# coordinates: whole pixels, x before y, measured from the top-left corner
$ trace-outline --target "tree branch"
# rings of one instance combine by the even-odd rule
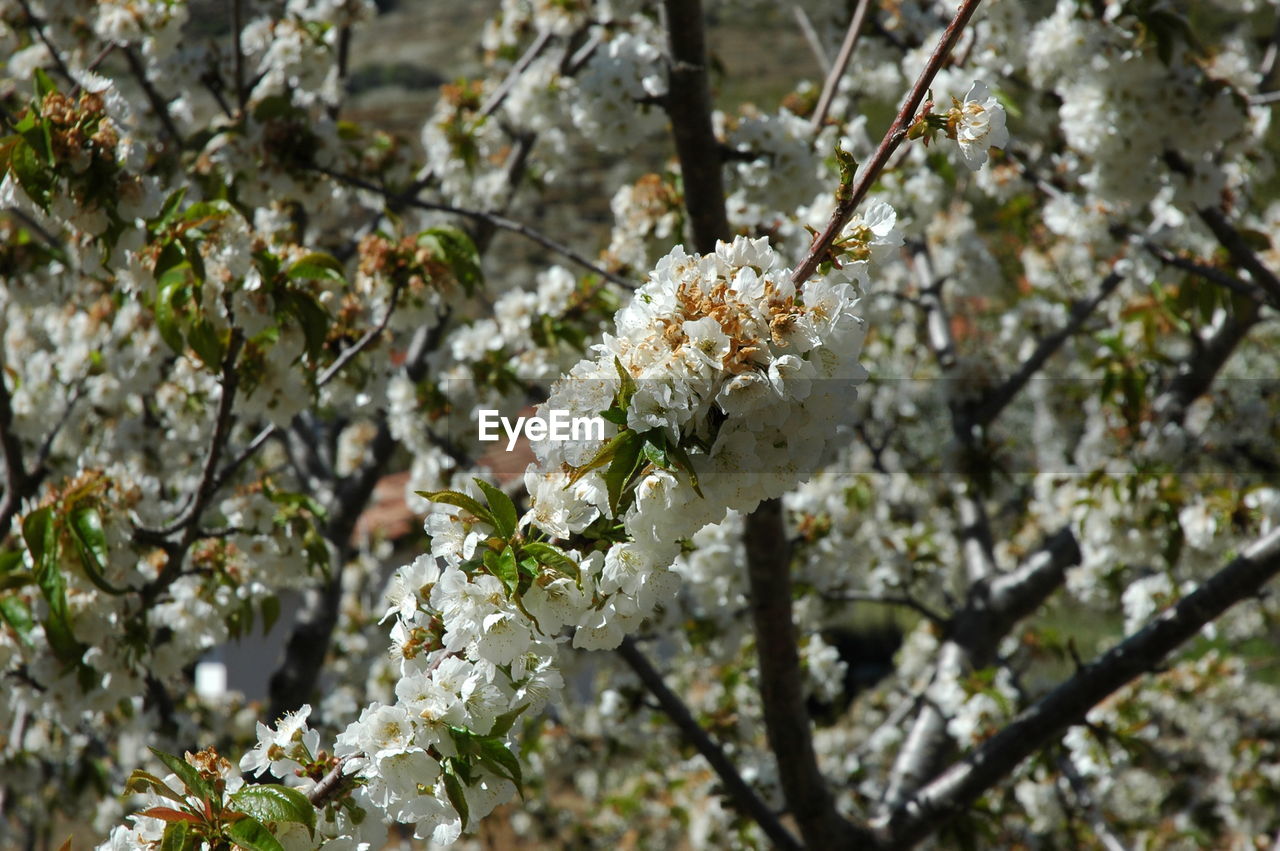
[[[971,417],[976,424],[983,426],[990,424],[1017,395],[1027,383],[1062,346],[1081,329],[1096,309],[1123,282],[1123,276],[1113,271],[1105,277],[1092,297],[1073,303],[1068,321],[1062,328],[1042,339],[1033,352],[1015,373],[981,399]]]
[[[752,613],[760,673],[759,682],[768,742],[778,762],[779,781],[790,811],[799,826],[807,847],[818,849],[854,847],[867,836],[838,813],[832,793],[820,771],[813,747],[810,719],[805,705],[804,690],[792,612],[789,546],[783,529],[781,500],[773,499],[764,501],[745,521],[744,535]]]
[[[637,284],[594,263],[573,249],[558,242],[529,226],[495,213],[457,207],[452,205],[425,201],[415,197],[398,196],[387,189],[364,179],[318,166],[312,168],[338,181],[379,194],[392,201],[420,209],[447,213],[487,223],[497,228],[516,233],[602,277],[628,289],[635,289]]]
[[[9,527],[23,500],[29,495],[28,490],[31,486],[31,479],[26,469],[21,441],[13,430],[13,414],[10,396],[5,379],[6,368],[0,359],[0,444],[5,464],[5,491],[0,506],[0,539],[8,535]]]
[[[838,202],[825,229],[814,241],[807,254],[793,273],[792,280],[799,287],[813,274],[830,247],[847,223],[894,152],[906,137],[907,131],[930,86],[981,0],[963,0],[902,106],[871,159],[859,172],[859,177],[849,196]]]
[[[831,69],[831,60],[827,55],[820,38],[809,17],[803,8],[799,3],[792,3],[792,9],[793,15],[803,36],[821,71],[824,75],[829,73]]]
[[[875,826],[885,848],[909,848],[928,836],[1072,724],[1079,722],[1095,705],[1126,684],[1156,667],[1167,655],[1234,604],[1255,594],[1280,571],[1280,527],[1257,540],[1196,590],[1154,618],[1146,627],[1117,644],[1019,715],[1011,723],[895,809],[889,817]]]
[[[938,676],[954,677],[990,665],[999,642],[1017,622],[1033,612],[1064,581],[1066,568],[1079,562],[1081,555],[1076,541],[1069,529],[1062,529],[1046,541],[1042,548],[1014,571],[974,583],[967,596],[965,604],[950,620],[937,662]],[[946,732],[947,720],[935,703],[922,701],[920,711],[896,759],[886,787],[883,812],[890,812],[902,806],[917,789],[937,773],[949,741]]]
[[[176,150],[180,150],[182,146],[182,138],[169,112],[167,103],[147,77],[146,69],[133,50],[126,47],[121,50],[125,57],[131,71],[137,80],[168,137],[172,140]]]
[[[823,88],[810,123],[811,129],[816,133],[823,127],[839,85],[851,59],[870,5],[870,0],[858,0],[839,52],[824,81]]]
[[[800,850],[803,846],[781,823],[769,807],[742,778],[733,764],[719,746],[698,723],[682,700],[665,683],[662,677],[631,638],[626,638],[617,652],[655,698],[663,711],[687,739],[706,760],[719,777],[728,795],[739,809],[754,820],[778,848]]]
[[[672,133],[680,164],[686,204],[696,249],[701,253],[712,253],[718,240],[729,240],[731,232],[724,204],[724,189],[719,148],[711,123],[712,106],[708,78],[702,6],[700,0],[664,0],[669,47],[671,54],[668,93],[662,102],[670,118]]]

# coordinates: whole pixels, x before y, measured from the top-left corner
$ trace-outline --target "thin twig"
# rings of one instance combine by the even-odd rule
[[[343,350],[341,354],[320,374],[316,381],[317,388],[324,387],[342,368],[386,330],[404,287],[404,282],[398,282],[393,289],[387,311],[377,325],[364,334],[355,344]]]
[[[820,97],[810,122],[811,129],[816,133],[823,127],[841,80],[851,59],[870,5],[870,0],[859,0],[854,11],[837,57],[826,76]]]
[[[707,761],[720,778],[728,795],[741,811],[753,818],[776,847],[798,851],[804,847],[781,823],[772,810],[743,779],[732,762],[720,747],[699,724],[682,700],[665,683],[663,678],[631,638],[626,638],[618,650],[619,654],[657,701],[663,711],[687,739]]]
[[[884,605],[905,607],[914,611],[933,623],[940,626],[947,623],[947,618],[909,595],[878,594],[874,592],[858,590],[842,590],[837,592],[824,593],[820,596],[825,600],[835,602],[863,602]]]
[[[348,757],[341,757],[329,771],[307,794],[308,801],[317,809],[321,809],[342,790],[344,783],[343,769],[348,761]]]
[[[638,287],[636,283],[599,266],[569,247],[524,224],[495,213],[462,208],[447,204],[426,201],[413,197],[397,196],[389,190],[367,180],[319,166],[313,166],[314,169],[338,181],[379,194],[389,199],[415,208],[452,214],[491,224],[495,227],[518,234],[594,273],[621,286],[631,289]]]
[[[1219,268],[1206,265],[1170,252],[1147,239],[1142,245],[1146,250],[1163,264],[1186,271],[1212,283],[1261,303],[1270,304],[1274,307],[1280,307],[1280,301],[1274,300],[1263,288],[1241,280]]]
[[[182,137],[169,112],[167,102],[159,93],[147,76],[146,70],[134,51],[126,46],[122,51],[131,70],[144,92],[153,110],[165,131],[172,141],[176,149],[180,149],[182,145]]]
[[[10,396],[4,373],[8,371],[0,361],[0,444],[5,464],[5,490],[3,500],[0,504],[0,538],[7,536],[10,524],[22,501],[27,497],[30,478],[25,467],[24,454],[20,440],[13,430],[13,414]]]
[[[809,17],[803,8],[797,3],[792,3],[792,11],[801,32],[822,73],[826,75],[831,71],[831,62],[823,46],[820,38]]]
[[[504,79],[483,104],[477,116],[479,120],[493,115],[508,95],[521,75],[543,51],[552,39],[552,34],[550,30],[543,30],[510,70]]]
[[[1067,322],[1062,328],[1042,339],[1033,352],[1023,363],[1014,374],[984,396],[978,404],[972,416],[973,422],[981,426],[990,424],[1064,343],[1078,332],[1100,304],[1123,282],[1123,276],[1113,271],[1105,277],[1092,297],[1075,302]]]
[[[59,72],[71,85],[75,85],[77,81],[63,59],[60,53],[49,38],[43,26],[43,21],[33,13],[27,0],[18,0],[26,16],[28,22],[49,52]]]
[[[850,195],[838,202],[825,229],[814,241],[805,257],[797,267],[791,278],[798,287],[811,277],[835,240],[848,222],[891,156],[906,137],[907,131],[933,80],[942,67],[960,34],[976,10],[981,0],[964,0],[942,36],[898,113],[869,162],[862,168]]]
[[[246,110],[248,94],[245,83],[245,76],[244,59],[242,43],[242,13],[241,0],[231,0],[231,18],[234,70],[234,80],[239,113],[242,117]]]

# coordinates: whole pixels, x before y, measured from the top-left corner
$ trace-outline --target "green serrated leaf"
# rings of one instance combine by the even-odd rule
[[[117,595],[124,594],[126,589],[116,588],[105,580],[105,568],[108,558],[107,546],[100,515],[95,506],[81,505],[72,509],[67,516],[68,526],[71,538],[87,577],[96,587],[108,594]]]
[[[425,491],[415,491],[416,494],[433,502],[452,505],[461,508],[477,518],[496,528],[499,527],[496,519],[490,511],[473,498],[457,491],[447,490],[433,492]]]
[[[495,719],[489,735],[492,737],[498,737],[505,736],[510,730],[518,718],[529,706],[526,704],[499,716]]]
[[[263,634],[268,634],[278,620],[281,613],[281,602],[279,597],[273,595],[265,598],[261,601],[260,606],[263,622]]]
[[[190,326],[187,336],[187,342],[205,365],[212,370],[220,370],[226,351],[226,347],[220,335],[206,319],[198,317]]]
[[[500,536],[504,538],[510,538],[516,532],[518,521],[518,515],[515,505],[507,494],[500,489],[479,478],[473,478],[475,482],[485,496],[495,522],[495,528]]]
[[[187,791],[205,801],[212,800],[214,793],[212,785],[202,777],[197,770],[183,759],[150,746],[150,751],[172,772],[184,783]]]
[[[169,822],[163,832],[160,845],[160,851],[192,851],[201,844],[198,836],[192,832],[190,824],[184,821]]]
[[[620,443],[605,474],[605,480],[612,517],[618,517],[623,493],[638,465],[644,443],[643,438],[634,432],[627,432],[628,438]]]
[[[426,230],[418,235],[418,244],[429,248],[436,257],[449,266],[451,271],[458,282],[468,294],[473,294],[483,283],[483,276],[476,247],[474,243],[466,233],[456,228],[442,227]]]
[[[694,469],[692,461],[686,450],[675,441],[664,438],[665,449],[668,457],[673,459],[676,463],[689,477],[691,485],[697,495],[705,498],[700,488],[698,477]]]
[[[509,780],[516,785],[517,789],[523,798],[523,785],[522,770],[519,761],[502,740],[493,735],[484,737],[476,737],[477,756],[483,764],[496,774]]]
[[[493,563],[490,568],[497,577],[502,581],[509,594],[515,593],[519,580],[519,575],[517,563],[512,547],[509,545],[504,548],[500,554],[494,554]],[[488,562],[488,556],[493,553],[489,550],[486,554],[486,562]]]
[[[469,820],[469,811],[463,787],[457,776],[450,771],[446,771],[443,776],[447,796],[450,802],[460,817],[462,829],[466,830]]]
[[[33,75],[33,84],[36,96],[39,101],[42,101],[49,93],[57,91],[57,87],[47,73],[41,68],[35,68]]]
[[[315,836],[316,810],[303,793],[296,789],[276,784],[247,785],[229,797],[233,807],[261,822],[289,822],[304,825],[311,836]]]
[[[337,282],[345,282],[345,271],[341,262],[331,255],[321,252],[314,252],[306,255],[290,265],[286,272],[287,277],[292,280],[329,280]]]
[[[225,830],[225,836],[246,851],[284,851],[283,846],[265,826],[250,815],[239,819]]]
[[[615,355],[614,362],[620,381],[620,386],[617,398],[617,407],[623,411],[628,411],[630,401],[637,389],[635,379]]]
[[[580,569],[578,563],[562,550],[552,545],[541,542],[526,542],[521,548],[523,552],[533,557],[542,565],[550,568],[570,578],[580,581]]]
[[[9,168],[26,194],[44,211],[48,212],[50,190],[53,184],[53,176],[41,163],[33,148],[25,141],[14,145],[10,153]]]
[[[621,445],[634,437],[634,432],[622,431],[613,437],[598,450],[591,460],[581,467],[574,468],[568,479],[568,486],[575,483],[588,473],[610,463]]]
[[[171,193],[166,199],[152,226],[155,231],[165,230],[177,217],[181,209],[181,205],[188,190],[184,185]]]
[[[10,625],[18,635],[19,639],[28,647],[34,647],[34,642],[29,635],[34,627],[34,619],[25,602],[19,597],[12,595],[0,596],[0,618]]]
[[[155,775],[142,769],[135,769],[130,775],[125,784],[126,793],[137,793],[149,790],[185,806],[187,802],[180,794],[171,788]]]
[[[318,356],[327,338],[331,322],[329,315],[311,294],[292,289],[276,295],[284,312],[295,317],[298,321],[304,336],[306,350],[309,357],[314,358]]]

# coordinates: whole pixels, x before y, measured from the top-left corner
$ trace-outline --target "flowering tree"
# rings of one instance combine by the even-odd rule
[[[343,118],[353,32],[376,12],[367,0],[227,0],[217,27],[183,2],[0,0],[0,226],[3,230],[0,552],[0,783],[7,838],[49,842],[70,821],[109,848],[381,848],[394,828],[444,846],[472,834],[554,843],[810,847],[1272,847],[1280,825],[1280,704],[1272,671],[1280,548],[1277,366],[1280,246],[1269,91],[1277,75],[1276,28],[1253,0],[1215,0],[1192,12],[1149,0],[806,2],[792,8],[826,77],[796,81],[783,102],[717,111],[703,15],[770,16],[772,4],[636,0],[502,0],[483,34],[484,75],[444,86],[416,153],[400,139]],[[193,689],[193,667],[208,650],[274,623],[286,592],[305,598],[265,706]],[[588,154],[609,164],[612,228],[604,240],[531,224]],[[390,541],[355,532],[380,480],[404,470],[426,534],[387,582]],[[505,484],[486,465],[485,411],[514,417],[527,406],[533,463]],[[887,611],[902,642],[883,671],[869,675],[867,627]],[[628,151],[670,143],[663,171],[643,174]],[[508,256],[517,239],[542,251],[533,268]],[[591,427],[547,431],[558,415]]]

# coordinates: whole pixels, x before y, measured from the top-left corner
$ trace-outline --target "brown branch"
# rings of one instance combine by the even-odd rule
[[[978,403],[971,417],[974,423],[983,426],[990,424],[1017,395],[1028,382],[1065,343],[1081,329],[1100,304],[1111,295],[1123,280],[1123,276],[1113,271],[1104,278],[1095,294],[1089,298],[1077,301],[1073,304],[1068,321],[1063,327],[1042,339],[1030,356],[1026,359],[1014,374],[984,396]]]
[[[663,711],[718,775],[729,797],[740,810],[755,821],[776,847],[799,851],[803,846],[781,823],[769,807],[743,779],[732,762],[720,747],[699,724],[682,700],[665,683],[662,677],[631,638],[626,638],[618,650],[619,654],[657,701]]]
[[[424,201],[415,197],[398,196],[388,189],[358,177],[319,166],[312,166],[315,170],[341,182],[382,195],[392,201],[420,209],[447,213],[487,223],[500,229],[516,233],[592,272],[623,287],[635,289],[637,284],[594,263],[573,249],[556,241],[533,228],[499,214],[453,206],[448,204]]]
[[[167,103],[148,78],[145,68],[134,51],[130,48],[124,47],[121,51],[124,55],[131,71],[137,80],[166,134],[172,141],[176,149],[180,149],[182,145],[182,138],[168,110]]]
[[[825,79],[822,91],[810,123],[811,129],[816,133],[823,127],[841,80],[851,59],[870,5],[870,0],[858,0],[858,4],[854,11],[839,52]]]
[[[909,848],[930,835],[1015,769],[1023,761],[1080,720],[1097,704],[1131,681],[1153,670],[1166,656],[1233,605],[1258,593],[1280,570],[1280,527],[1259,539],[1190,594],[1154,618],[1147,626],[1117,644],[1020,714],[1003,729],[895,809],[889,817],[875,827],[884,848]]]
[[[810,720],[807,710],[793,618],[789,544],[783,531],[781,500],[766,500],[746,519],[744,533],[751,606],[759,668],[759,683],[768,742],[777,759],[779,780],[789,811],[798,825],[807,847],[818,849],[855,847],[867,838],[862,831],[839,815],[831,791],[819,768],[813,746]]]
[[[981,0],[964,0],[946,29],[898,113],[869,162],[860,170],[858,179],[848,197],[839,200],[826,227],[814,241],[805,257],[793,273],[792,280],[799,287],[814,273],[831,246],[849,220],[892,155],[906,137],[907,131],[931,84]]]
[[[820,38],[809,17],[803,8],[799,3],[792,3],[792,9],[793,15],[802,34],[821,71],[824,75],[829,73],[831,68],[831,60],[827,55]]]
[[[59,73],[72,85],[76,85],[76,80],[57,49],[49,38],[43,26],[43,21],[33,13],[27,0],[18,0],[19,4],[23,10],[28,23],[48,50],[54,62]]]
[[[321,809],[342,792],[347,787],[347,779],[342,772],[349,758],[341,757],[329,771],[307,794],[308,801],[317,809]]]
[[[1152,408],[1164,422],[1181,422],[1192,402],[1208,391],[1220,371],[1252,328],[1260,321],[1259,308],[1255,301],[1246,300],[1237,304],[1234,312],[1226,316],[1220,326],[1205,340],[1193,335],[1196,344],[1192,353],[1182,364],[1177,374],[1168,381],[1153,403]]]
[[[487,118],[495,113],[512,89],[519,78],[543,51],[551,40],[552,34],[550,30],[543,30],[512,67],[507,75],[499,85],[486,100],[477,115],[477,119]]]
[[[1040,549],[1016,570],[976,582],[971,586],[964,605],[949,622],[936,667],[941,676],[959,676],[965,672],[986,667],[992,662],[999,642],[1017,622],[1031,613],[1060,586],[1065,577],[1066,568],[1079,562],[1081,555],[1076,540],[1069,529],[1063,529],[1048,539]],[[920,710],[896,759],[885,791],[884,808],[887,813],[904,804],[914,792],[937,773],[950,741],[946,734],[947,720],[937,706],[922,700]]]
[[[711,123],[712,107],[708,77],[702,5],[698,0],[664,0],[671,63],[667,96],[661,101],[670,118],[672,134],[680,163],[685,199],[696,250],[703,254],[713,252],[717,241],[730,239],[731,231],[724,205],[724,189],[719,148]]]

